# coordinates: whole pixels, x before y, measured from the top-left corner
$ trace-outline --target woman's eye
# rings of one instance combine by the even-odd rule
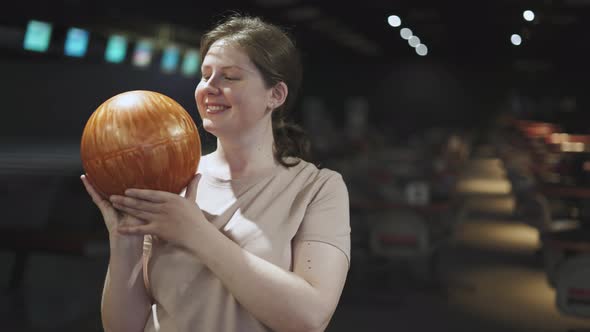
[[[238,78],[229,76],[227,76],[223,77],[227,80],[232,81],[238,80]]]
[[[206,81],[210,78],[207,76],[202,76],[201,80],[204,81]]]

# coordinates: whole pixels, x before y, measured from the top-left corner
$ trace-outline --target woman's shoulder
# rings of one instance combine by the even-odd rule
[[[316,183],[337,182],[343,182],[343,178],[341,174],[337,171],[332,169],[322,167],[321,165],[317,165],[311,162],[301,159],[291,159],[290,161],[297,161],[298,164],[289,168],[288,172],[298,177],[304,177],[308,179],[308,181]]]
[[[298,165],[292,168],[299,168],[299,172],[293,170],[299,179],[292,182],[300,184],[294,186],[300,193],[304,193],[309,198],[308,207],[321,210],[330,207],[342,208],[348,206],[348,188],[342,176],[338,171],[308,162],[302,160]]]

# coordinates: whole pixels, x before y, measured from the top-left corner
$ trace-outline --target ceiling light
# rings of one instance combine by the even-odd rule
[[[423,56],[427,55],[428,51],[428,50],[427,46],[423,44],[420,44],[416,46],[415,50],[418,55]]]
[[[520,35],[516,34],[512,34],[511,38],[510,39],[513,45],[517,46],[521,45],[522,41],[522,39]]]
[[[399,16],[395,15],[390,15],[388,18],[388,24],[393,27],[399,27],[401,24],[401,20]]]
[[[402,38],[407,40],[408,39],[412,36],[412,31],[408,28],[402,28],[400,32],[400,35]]]

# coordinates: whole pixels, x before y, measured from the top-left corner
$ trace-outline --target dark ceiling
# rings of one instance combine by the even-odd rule
[[[590,23],[590,0],[544,1],[506,0],[482,1],[441,1],[433,0],[395,1],[373,0],[338,1],[282,0],[243,0],[189,1],[169,0],[156,2],[109,0],[96,1],[68,0],[48,1],[18,1],[11,5],[12,9],[3,8],[0,24],[20,24],[31,18],[50,20],[58,24],[77,24],[97,30],[122,29],[145,35],[157,35],[163,26],[170,28],[172,38],[191,44],[198,44],[198,36],[224,15],[234,11],[262,16],[291,30],[307,58],[329,61],[351,61],[359,63],[381,62],[417,56],[413,48],[399,36],[399,28],[408,26],[428,47],[429,57],[452,63],[468,63],[480,65],[518,63],[524,67],[539,67],[555,64],[585,64],[590,51],[585,40]],[[393,28],[387,25],[387,17],[392,14],[400,15],[402,27]],[[517,48],[509,42],[512,32],[523,35],[523,44]],[[524,9],[533,9],[537,15],[533,22],[526,22],[521,15]]]

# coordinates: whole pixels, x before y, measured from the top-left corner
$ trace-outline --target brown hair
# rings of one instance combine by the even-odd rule
[[[283,81],[288,87],[288,95],[285,103],[273,111],[272,118],[272,124],[274,140],[274,157],[278,162],[287,167],[297,165],[299,160],[289,163],[285,161],[285,157],[295,157],[301,159],[308,159],[310,155],[310,143],[301,127],[293,123],[287,121],[285,113],[293,108],[301,85],[302,67],[299,53],[294,43],[287,33],[277,26],[256,17],[243,16],[239,14],[234,14],[202,36],[200,48],[201,59],[204,58],[212,44],[221,39],[233,43],[245,51],[250,59],[260,72],[268,89]]]

